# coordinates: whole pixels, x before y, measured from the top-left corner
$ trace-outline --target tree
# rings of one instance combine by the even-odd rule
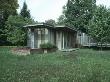
[[[30,12],[27,8],[27,6],[26,2],[24,2],[23,7],[21,10],[20,15],[24,17],[25,19],[25,17],[30,18],[31,18]]]
[[[66,6],[63,6],[63,11],[62,15],[59,16],[57,24],[60,25],[66,25],[66,19],[65,14],[66,10]]]
[[[57,24],[60,25],[65,25],[66,23],[66,19],[65,15],[60,15],[58,19],[58,20]]]
[[[75,27],[75,28],[84,32],[88,32],[86,31],[87,29],[87,25],[88,27],[89,19],[90,21],[93,15],[94,10],[96,6],[96,0],[68,0],[66,7],[65,15],[66,19],[66,22],[68,26]]]
[[[105,8],[107,7],[101,6],[97,6],[97,8],[95,10],[94,15],[92,19],[89,24],[89,32],[90,36],[91,36],[96,40],[97,44],[100,44],[102,48],[102,44],[110,43],[110,9]]]
[[[4,34],[5,27],[5,23],[7,20],[10,14],[11,15],[16,15],[17,14],[17,10],[16,10],[18,7],[18,1],[16,0],[0,0],[0,45],[6,44],[7,43],[5,33]]]
[[[16,46],[22,45],[26,45],[26,44],[27,34],[26,36],[27,33],[25,28],[22,27],[27,24],[32,24],[35,22],[33,20],[28,18],[23,18],[22,16],[16,15],[18,16],[9,16],[8,20],[7,20],[5,28],[5,32],[7,37],[7,40],[14,45],[18,45]]]
[[[44,22],[51,25],[55,25],[56,24],[55,20],[51,19],[47,20]]]

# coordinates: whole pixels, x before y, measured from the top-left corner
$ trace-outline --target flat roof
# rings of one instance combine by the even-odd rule
[[[57,29],[67,29],[75,31],[78,31],[76,29],[68,26],[62,25],[58,25],[54,27]]]
[[[49,28],[57,30],[68,30],[77,31],[77,30],[71,27],[63,25],[57,25],[55,26],[44,23],[40,23],[36,24],[32,24],[23,26],[23,27],[28,28],[39,28],[37,27],[41,28],[45,27],[43,28]]]
[[[28,28],[34,28],[32,27],[37,28],[39,26],[49,27],[53,27],[55,26],[44,23],[40,23],[36,24],[32,24],[23,26],[23,27]]]

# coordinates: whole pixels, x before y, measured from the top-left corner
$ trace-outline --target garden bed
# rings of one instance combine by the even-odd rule
[[[13,54],[20,55],[29,55],[30,53],[30,48],[12,48],[11,51]]]
[[[37,54],[43,54],[44,53],[44,49],[38,48],[34,49],[26,48],[12,48],[11,51],[13,54],[22,55]],[[58,49],[49,49],[48,48],[47,53],[51,53],[56,51]]]

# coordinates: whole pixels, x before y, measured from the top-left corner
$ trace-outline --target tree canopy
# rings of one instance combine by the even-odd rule
[[[65,25],[66,21],[66,18],[64,14],[63,14],[59,16],[57,24],[60,25]]]
[[[27,34],[26,36],[27,33],[25,28],[23,28],[24,25],[36,23],[31,19],[22,17],[23,16],[16,15],[18,16],[9,16],[8,20],[7,20],[5,28],[5,32],[7,37],[7,40],[14,45],[26,45],[26,41],[27,37],[26,38]]]
[[[96,6],[96,0],[68,0],[66,7],[65,13],[66,21],[67,25],[71,26],[75,28],[84,32],[86,32],[89,21],[89,19],[90,21],[93,15],[94,10]]]
[[[105,43],[109,43],[110,41],[110,9],[105,8],[107,7],[101,6],[97,6],[97,8],[96,8],[92,19],[89,24],[89,33],[97,42],[98,43],[102,44]]]
[[[52,25],[55,25],[56,24],[55,20],[51,19],[47,20],[45,20],[45,23]]]
[[[7,43],[5,33],[4,34],[5,27],[5,23],[7,20],[10,14],[11,15],[16,15],[17,13],[18,4],[18,0],[0,0],[0,45],[5,44]]]
[[[60,25],[66,25],[66,19],[65,14],[66,10],[66,6],[63,6],[63,10],[62,15],[60,15],[58,19],[56,20],[58,20],[57,24]]]

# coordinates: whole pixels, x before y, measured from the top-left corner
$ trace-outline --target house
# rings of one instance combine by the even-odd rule
[[[44,23],[40,23],[42,24],[36,24],[23,26],[26,28],[27,28],[28,32],[28,35],[27,46],[31,48],[31,49],[35,49],[40,48],[40,45],[44,43],[50,43],[56,45],[59,50],[66,49],[68,49],[75,48],[75,47],[77,40],[77,31],[75,29],[65,26],[54,26]]]

